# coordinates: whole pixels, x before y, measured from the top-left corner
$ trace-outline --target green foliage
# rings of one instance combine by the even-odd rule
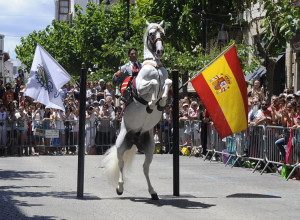
[[[266,15],[263,23],[260,27],[265,30],[264,34],[263,43],[266,49],[270,47],[270,51],[265,51],[271,56],[276,56],[285,49],[286,43],[290,41],[294,34],[299,32],[300,28],[298,24],[299,18],[299,8],[295,8],[294,6],[291,6],[291,0],[283,0],[279,1],[271,0],[264,0],[264,8],[266,11]]]
[[[130,47],[137,47],[142,62],[143,58],[143,36],[146,26],[144,21],[155,22],[165,21],[165,30],[167,38],[165,42],[165,52],[163,63],[170,72],[176,66],[182,72],[188,71],[193,74],[201,69],[211,61],[219,52],[217,48],[208,55],[203,55],[203,48],[201,47],[202,37],[202,22],[201,17],[188,13],[193,9],[201,11],[202,7],[200,0],[162,0],[158,1],[150,0],[136,0],[136,6],[130,6],[130,41],[125,40],[127,24],[126,5],[125,1],[121,0],[118,4],[111,5],[111,13],[107,14],[104,13],[104,7],[92,3],[88,3],[86,9],[86,13],[83,13],[81,8],[75,4],[76,17],[74,15],[71,25],[64,22],[58,22],[54,21],[42,31],[34,32],[30,34],[25,38],[21,38],[21,45],[16,48],[17,57],[27,66],[27,71],[29,72],[36,46],[39,42],[75,79],[79,79],[80,69],[84,61],[86,68],[91,70],[92,74],[88,74],[88,80],[98,80],[101,78],[110,81],[114,72],[118,69],[119,66],[128,61],[127,52]],[[231,25],[229,13],[234,17],[242,10],[243,5],[238,1],[228,2],[213,0],[206,1],[207,21],[207,39],[216,38],[221,24]],[[244,72],[250,71],[253,67],[247,66],[246,59],[250,51],[250,47],[242,47],[238,47],[239,55],[242,56]]]

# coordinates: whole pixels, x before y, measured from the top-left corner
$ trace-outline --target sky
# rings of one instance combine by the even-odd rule
[[[35,30],[37,31],[46,29],[47,25],[51,25],[52,21],[55,17],[54,0],[0,0],[0,34],[5,35],[4,42],[4,51],[9,52],[10,58],[15,59],[16,57],[15,49],[16,45],[20,45],[20,37],[26,37]]]

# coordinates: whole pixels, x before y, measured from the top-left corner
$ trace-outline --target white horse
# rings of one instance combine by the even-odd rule
[[[161,61],[164,51],[163,41],[165,33],[162,27],[163,21],[159,24],[155,23],[148,23],[146,20],[147,28],[144,37],[144,60],[143,65],[136,79],[135,85],[136,91],[132,102],[127,107],[123,115],[120,133],[114,146],[107,152],[103,161],[103,165],[110,178],[117,186],[116,190],[118,195],[122,194],[124,190],[124,165],[129,166],[136,152],[136,148],[145,154],[145,160],[143,166],[144,173],[148,186],[148,190],[153,200],[158,200],[158,197],[151,184],[149,176],[149,168],[153,158],[154,146],[153,128],[159,121],[162,115],[163,108],[166,104],[169,89],[172,83],[168,76],[167,70],[162,65]]]

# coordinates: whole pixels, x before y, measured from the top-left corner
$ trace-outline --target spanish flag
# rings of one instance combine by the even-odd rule
[[[248,100],[247,93],[247,88],[245,80],[237,54],[235,46],[233,45],[220,55],[215,61],[196,76],[191,81],[192,84],[202,101],[208,112],[220,137],[223,138],[247,129]]]

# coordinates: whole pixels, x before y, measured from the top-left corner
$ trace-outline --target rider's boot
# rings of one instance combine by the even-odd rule
[[[129,91],[126,89],[125,89],[121,98],[122,101],[127,104],[130,100],[131,98],[131,96],[130,91]]]

